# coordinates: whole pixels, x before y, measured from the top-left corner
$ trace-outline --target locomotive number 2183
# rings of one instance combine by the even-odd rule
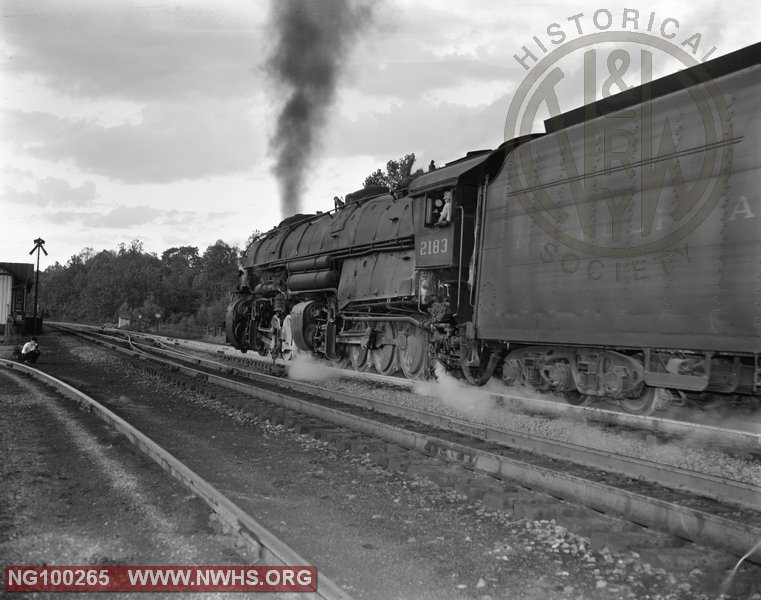
[[[421,256],[425,255],[446,254],[448,251],[448,238],[441,238],[443,239],[422,240],[420,244],[419,252]]]

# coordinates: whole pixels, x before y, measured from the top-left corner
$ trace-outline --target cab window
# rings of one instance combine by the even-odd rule
[[[448,225],[452,221],[453,201],[453,192],[450,188],[449,190],[443,190],[431,193],[426,196],[426,226],[431,227],[440,227]]]

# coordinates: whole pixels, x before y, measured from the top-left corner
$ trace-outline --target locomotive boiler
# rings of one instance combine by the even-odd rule
[[[323,214],[294,216],[253,242],[242,259],[238,287],[227,313],[227,340],[242,350],[287,354],[295,348],[316,354],[342,366],[388,374],[401,370],[407,378],[428,377],[436,360],[476,385],[496,376],[506,383],[559,394],[575,405],[601,398],[616,399],[626,411],[645,414],[674,397],[698,399],[748,397],[757,402],[761,392],[761,115],[758,103],[761,91],[761,43],[547,120],[544,133],[509,140],[493,151],[478,151],[420,176],[398,190],[371,188],[347,196],[345,205]]]

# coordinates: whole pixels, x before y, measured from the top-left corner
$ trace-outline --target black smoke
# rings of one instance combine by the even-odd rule
[[[281,204],[284,217],[298,212],[301,206],[301,195],[311,158],[318,145],[319,133],[326,120],[327,112],[334,100],[336,87],[350,44],[371,19],[371,5],[355,0],[273,0],[271,25],[274,38],[274,46],[267,63],[268,72],[275,79],[282,106],[270,144],[276,160],[274,170],[280,186]]]

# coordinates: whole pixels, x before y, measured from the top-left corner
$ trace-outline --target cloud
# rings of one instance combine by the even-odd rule
[[[230,0],[222,4],[166,2],[151,6],[129,1],[122,3],[79,0],[64,5],[7,0],[0,23],[4,58],[4,82],[13,93],[4,113],[2,132],[8,160],[20,165],[27,156],[79,168],[86,175],[97,175],[132,184],[203,179],[218,175],[247,173],[265,153],[266,117],[262,110],[262,61],[266,36],[261,35],[265,16],[246,2]]]
[[[213,103],[198,100],[174,105],[155,104],[144,107],[140,123],[127,123],[107,127],[85,119],[68,119],[41,112],[26,112],[10,109],[5,110],[6,139],[18,141],[16,149],[35,157],[50,161],[72,163],[85,172],[128,183],[167,182],[250,171],[253,164],[264,155],[263,136],[246,102]]]
[[[209,212],[180,211],[174,209],[166,210],[143,204],[134,206],[128,206],[119,204],[106,212],[71,210],[61,210],[48,213],[39,213],[38,219],[60,224],[75,225],[91,229],[115,229],[123,236],[141,237],[141,229],[148,225],[152,229],[166,228],[175,231],[182,231],[189,232],[211,222],[222,220],[229,217],[229,213],[221,211]]]
[[[451,54],[440,58],[429,54],[420,56],[415,60],[407,60],[403,62],[390,62],[367,65],[354,65],[350,81],[353,87],[361,89],[363,93],[371,96],[382,95],[405,100],[417,100],[439,89],[467,86],[470,82],[497,81],[507,84],[512,79],[517,80],[523,74],[511,64],[507,63],[503,66],[483,62],[472,55],[460,54]]]
[[[91,213],[86,215],[82,215],[83,224],[88,227],[99,228],[113,228],[124,229],[145,224],[150,223],[167,212],[147,205],[132,206],[130,207],[121,205],[114,208],[105,214]]]
[[[427,6],[383,3],[378,10],[377,27],[373,27],[373,35],[365,36],[351,60],[346,79],[348,88],[359,90],[367,97],[390,97],[402,100],[418,100],[438,90],[459,87],[466,88],[472,83],[515,81],[524,76],[511,54],[520,50],[520,44],[506,46],[504,42],[519,33],[513,22],[506,22],[494,13],[477,25],[472,12],[479,10],[479,3],[450,6],[444,11],[433,5]],[[425,15],[425,21],[420,20],[421,10]],[[458,12],[445,12],[452,8]]]
[[[99,97],[105,96],[150,101],[175,95],[177,91],[215,98],[254,93],[259,75],[256,65],[262,61],[261,11],[248,4],[231,2],[210,4],[185,3],[173,4],[168,2],[151,5],[80,0],[66,5],[22,2],[4,4],[2,34],[12,60],[6,62],[6,68],[12,73],[35,73],[46,86],[68,95]]]
[[[30,171],[24,171],[12,168],[5,168],[2,172],[4,183],[0,194],[5,202],[21,206],[59,207],[64,206],[84,207],[92,205],[99,197],[95,183],[91,181],[86,181],[75,188],[68,180],[55,177],[48,177],[40,178]]]
[[[43,221],[57,225],[67,225],[78,224],[93,213],[73,210],[59,210],[53,212],[38,214],[36,220],[39,221]]]
[[[379,168],[389,160],[414,151],[419,158],[431,157],[439,164],[464,156],[467,151],[497,147],[503,141],[503,132],[509,99],[506,95],[485,105],[470,107],[443,102],[433,104],[423,101],[391,106],[388,111],[359,114],[356,119],[334,123],[330,137],[325,146],[332,156],[371,155],[380,161]],[[418,167],[426,168],[421,162]]]

